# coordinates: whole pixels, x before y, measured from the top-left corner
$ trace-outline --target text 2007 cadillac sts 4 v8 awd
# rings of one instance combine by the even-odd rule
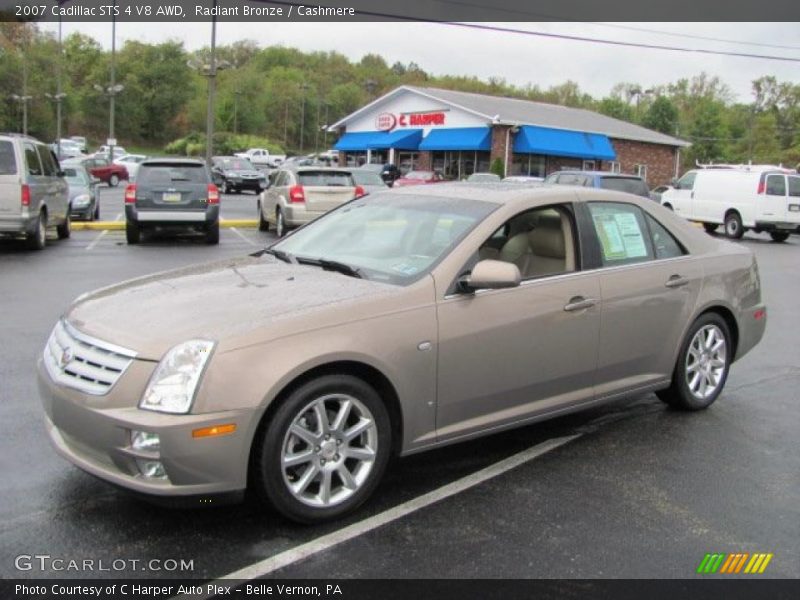
[[[48,432],[58,451],[84,470],[126,488],[151,495],[189,497],[251,489],[289,518],[309,523],[334,518],[354,509],[374,491],[392,454],[407,454],[559,415],[630,394],[652,391],[673,407],[692,410],[707,408],[722,392],[731,364],[760,342],[766,319],[755,258],[746,247],[710,237],[656,204],[630,195],[584,188],[539,188],[454,184],[379,193],[343,205],[254,256],[191,267],[132,280],[79,297],[56,324],[38,367]]]

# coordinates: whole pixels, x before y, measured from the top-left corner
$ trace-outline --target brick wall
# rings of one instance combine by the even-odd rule
[[[508,160],[506,163],[506,145],[507,135],[510,139],[510,143],[513,147],[513,135],[508,136],[507,131],[512,127],[505,125],[496,125],[492,127],[490,157],[490,167],[497,157],[505,163],[505,174],[510,173],[513,160],[513,154],[509,149],[508,156]]]
[[[617,161],[620,162],[621,172],[631,174],[635,173],[634,166],[639,163],[647,166],[647,183],[650,188],[669,183],[675,175],[675,158],[676,148],[668,146],[627,140],[613,139],[612,144],[617,154]],[[610,170],[610,161],[603,161],[601,170]]]
[[[548,156],[546,159],[546,173],[547,175],[560,170],[582,170],[583,164],[583,159],[564,157]]]
[[[427,151],[420,151],[418,154],[416,163],[415,164],[415,169],[423,171],[432,170],[432,157],[431,152]]]

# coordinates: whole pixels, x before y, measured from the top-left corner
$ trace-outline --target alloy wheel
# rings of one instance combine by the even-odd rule
[[[727,364],[727,349],[724,333],[714,324],[708,324],[698,330],[693,337],[686,354],[685,376],[688,389],[694,397],[703,400],[713,395],[720,386],[724,376]]]

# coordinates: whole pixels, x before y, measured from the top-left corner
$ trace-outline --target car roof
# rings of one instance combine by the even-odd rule
[[[551,174],[551,175],[564,173],[585,175],[601,177],[626,178],[641,179],[641,177],[634,174],[616,173],[607,171],[587,170],[574,170],[566,169],[564,170],[560,170]]]

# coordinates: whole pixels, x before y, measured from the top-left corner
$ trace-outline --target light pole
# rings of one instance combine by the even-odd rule
[[[19,102],[22,106],[23,115],[22,130],[23,135],[27,136],[28,126],[28,102],[31,101],[33,97],[29,95],[24,95],[11,94],[10,96],[13,101]]]
[[[211,158],[213,154],[214,115],[214,105],[216,90],[216,79],[218,71],[229,67],[231,65],[226,61],[216,61],[216,16],[217,0],[214,0],[211,21],[211,41],[209,63],[202,64],[193,59],[186,62],[189,67],[199,71],[208,79],[207,96],[206,129],[206,142],[205,159],[207,164],[211,165]]]
[[[64,93],[59,91],[54,95],[45,93],[45,97],[56,104],[56,117],[57,121],[56,130],[56,139],[57,153],[60,158],[61,154],[61,146],[60,142],[62,135],[61,127],[62,111],[62,104],[67,95]]]
[[[124,85],[113,83],[113,74],[112,77],[112,84],[106,87],[96,84],[93,86],[95,90],[108,97],[110,102],[109,125],[109,137],[107,141],[109,156],[109,163],[113,162],[114,158],[114,148],[116,145],[116,141],[114,137],[115,133],[115,97],[124,90]]]

